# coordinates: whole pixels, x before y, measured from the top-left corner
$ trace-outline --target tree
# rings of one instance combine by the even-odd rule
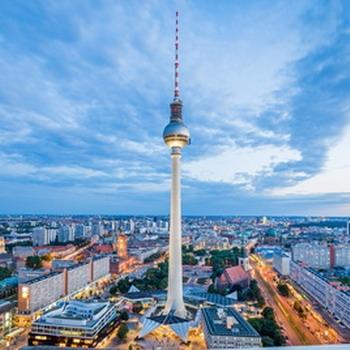
[[[115,285],[114,285],[110,287],[109,292],[111,295],[116,295],[118,292],[118,287]]]
[[[274,320],[275,318],[273,309],[270,307],[265,307],[262,312],[263,317],[266,319]]]
[[[119,280],[116,286],[118,291],[121,293],[127,293],[131,285],[131,284],[128,278],[124,278],[124,279]]]
[[[119,318],[124,321],[127,321],[129,318],[128,312],[126,310],[122,310],[120,313]]]
[[[289,297],[290,295],[290,291],[288,285],[284,283],[278,283],[277,287],[278,291],[281,295],[285,297]]]
[[[134,313],[139,313],[143,310],[143,306],[141,302],[136,302],[135,304],[134,302],[132,309]]]
[[[282,335],[281,330],[276,321],[273,309],[269,307],[265,307],[262,313],[263,318],[253,318],[248,320],[253,327],[262,337],[263,346],[281,346],[285,344],[285,337]]]
[[[197,256],[205,256],[207,253],[205,249],[200,249],[195,251],[194,250],[194,254]]]
[[[0,267],[0,280],[2,280],[11,276],[12,273],[11,272],[8,268],[4,267]]]
[[[42,266],[42,259],[38,256],[29,256],[26,258],[26,262],[25,265],[27,268],[40,269]]]
[[[124,322],[122,322],[119,327],[117,334],[117,337],[121,340],[125,340],[127,336],[129,330],[127,324]]]
[[[190,254],[183,254],[182,257],[182,263],[185,265],[197,265],[198,263],[197,259],[192,255]]]
[[[306,315],[305,316],[305,311],[301,304],[298,300],[296,300],[293,305],[293,307],[297,312],[300,317],[304,318]]]

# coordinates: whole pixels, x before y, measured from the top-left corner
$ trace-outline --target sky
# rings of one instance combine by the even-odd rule
[[[182,153],[183,214],[188,215],[301,215],[350,216],[350,3],[346,1],[246,1],[242,1],[82,0],[1,0],[0,9],[0,213],[165,215],[169,210],[170,170],[169,151],[162,141],[162,131],[169,118],[169,105],[173,97],[173,71],[175,11],[180,11],[180,94],[184,104],[184,120],[191,133],[192,143]]]

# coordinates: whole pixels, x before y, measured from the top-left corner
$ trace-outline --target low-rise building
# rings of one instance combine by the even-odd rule
[[[93,348],[117,326],[118,322],[115,304],[108,302],[93,302],[71,301],[62,304],[42,316],[32,324],[31,332],[29,334],[28,343],[35,346],[50,345],[64,347],[86,347]]]
[[[241,265],[237,265],[226,269],[224,271],[221,275],[220,277],[216,278],[215,283],[216,288],[221,290],[224,289],[232,289],[233,287],[248,288],[250,283],[250,276],[248,272],[244,270],[242,266]]]
[[[261,337],[256,331],[236,310],[231,307],[225,308],[210,307],[201,309],[202,315],[202,326],[208,350],[221,350],[223,349],[230,350],[246,348],[261,347]]]

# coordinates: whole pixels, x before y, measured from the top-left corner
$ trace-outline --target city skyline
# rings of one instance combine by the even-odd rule
[[[170,186],[168,156],[160,137],[168,115],[167,106],[171,98],[172,76],[171,62],[173,53],[171,42],[173,35],[172,18],[176,3],[151,2],[140,6],[138,2],[118,3],[107,1],[101,3],[40,1],[35,3],[4,1],[1,5],[0,59],[3,75],[0,81],[0,143],[0,185],[1,213],[90,214],[167,214],[169,209],[168,191]],[[349,164],[345,161],[350,139],[348,44],[349,6],[346,2],[302,2],[288,6],[261,2],[223,2],[217,7],[207,3],[182,1],[177,4],[182,15],[182,92],[186,122],[191,129],[193,144],[187,151],[183,166],[183,215],[324,215],[347,216],[350,211]]]

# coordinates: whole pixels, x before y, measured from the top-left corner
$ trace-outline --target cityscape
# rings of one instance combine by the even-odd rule
[[[230,350],[241,349],[350,350],[350,200],[348,149],[350,71],[342,64],[350,58],[350,9],[347,1],[287,3],[251,0],[247,2],[147,1],[38,0],[33,2],[4,0],[0,5],[0,57],[4,79],[0,80],[0,252],[0,350],[96,349],[145,350]]]

